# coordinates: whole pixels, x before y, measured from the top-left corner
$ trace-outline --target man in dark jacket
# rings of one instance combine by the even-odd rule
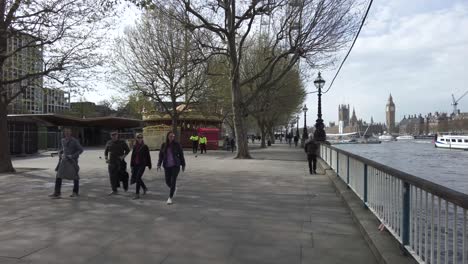
[[[307,154],[308,160],[309,170],[310,174],[316,174],[317,154],[318,156],[319,148],[319,144],[312,136],[305,145],[304,149]]]
[[[55,186],[55,190],[53,194],[49,195],[49,197],[57,199],[61,197],[61,193],[62,179],[73,180],[73,191],[71,197],[75,197],[79,196],[79,176],[78,174],[79,170],[78,161],[79,155],[84,151],[78,140],[72,137],[72,133],[70,128],[64,128],[64,137],[61,141],[61,149],[59,153],[60,159],[56,169],[57,172]]]
[[[119,183],[119,176],[121,169],[121,161],[123,161],[130,151],[128,146],[125,141],[119,139],[117,130],[116,131],[111,132],[111,139],[106,143],[105,152],[105,158],[108,165],[108,169],[112,191],[109,195],[115,195],[119,192],[117,190]]]

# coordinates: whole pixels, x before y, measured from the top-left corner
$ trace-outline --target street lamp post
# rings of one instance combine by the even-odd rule
[[[322,117],[321,106],[321,102],[322,88],[323,88],[325,84],[325,80],[321,77],[321,73],[319,71],[318,76],[314,81],[314,84],[318,90],[318,112],[317,116],[318,118],[316,121],[315,127],[314,138],[317,141],[325,141],[326,139],[326,134],[324,129],[324,125]]]
[[[301,142],[301,146],[304,147],[305,142],[308,138],[307,126],[306,119],[306,113],[308,110],[308,109],[305,104],[304,107],[302,109],[304,113],[304,123],[303,134]]]
[[[296,135],[299,139],[299,115],[297,115],[296,118],[297,125],[296,130]]]

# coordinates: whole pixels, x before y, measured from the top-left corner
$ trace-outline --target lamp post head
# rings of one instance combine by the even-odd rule
[[[305,104],[304,107],[302,109],[304,112],[305,114],[308,110],[308,109]]]
[[[325,80],[321,77],[321,73],[319,71],[318,76],[314,81],[314,85],[315,85],[317,89],[321,89],[323,88],[325,84]]]

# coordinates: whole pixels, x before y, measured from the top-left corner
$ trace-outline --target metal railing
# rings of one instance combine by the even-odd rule
[[[381,164],[326,144],[321,144],[320,151],[321,157],[354,192],[384,225],[389,232],[397,239],[419,263],[457,263],[468,264],[467,224],[468,195]]]

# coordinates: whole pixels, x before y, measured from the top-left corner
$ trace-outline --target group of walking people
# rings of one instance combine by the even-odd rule
[[[200,134],[200,136],[196,133],[194,133],[190,138],[191,143],[192,141],[192,150],[195,155],[198,151],[198,148],[200,148],[200,154],[203,154],[203,151],[206,155],[206,148],[208,141],[205,135],[204,134]]]
[[[64,137],[61,141],[61,148],[59,152],[59,160],[56,170],[56,179],[54,193],[48,196],[55,199],[61,198],[61,193],[62,179],[73,180],[73,190],[70,197],[79,197],[79,169],[78,162],[79,156],[83,153],[83,149],[78,140],[73,137],[71,129],[65,127],[64,132]],[[165,182],[169,189],[169,197],[166,204],[171,204],[177,190],[176,183],[180,170],[185,171],[186,165],[183,150],[181,144],[175,141],[175,134],[168,131],[165,142],[161,146],[157,166],[158,171],[164,168],[165,178]],[[111,138],[106,144],[104,154],[108,168],[111,190],[110,195],[117,195],[121,182],[125,191],[128,191],[128,183],[129,177],[126,169],[127,165],[125,161],[126,156],[130,153],[130,149],[124,140],[119,139],[117,130],[111,133]],[[148,189],[143,180],[143,175],[147,167],[151,171],[152,163],[149,148],[144,142],[142,134],[137,134],[136,139],[136,143],[133,147],[130,161],[131,173],[131,184],[136,184],[135,195],[132,199],[140,199],[140,190],[143,190],[143,195],[147,193]]]

